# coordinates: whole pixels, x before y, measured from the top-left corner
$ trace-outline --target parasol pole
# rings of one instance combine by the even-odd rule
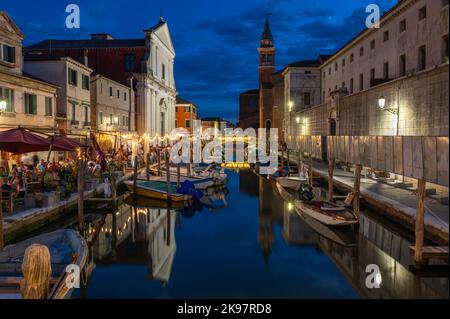
[[[3,199],[3,190],[2,183],[0,183],[0,252],[4,247],[4,241],[3,222],[3,207],[2,209],[3,203],[2,205]]]
[[[51,139],[51,143],[50,145],[48,154],[46,163],[45,164],[45,165],[42,177],[42,184],[44,184],[44,178],[46,174],[48,166],[48,161],[49,163],[51,153],[52,151],[54,139],[54,136],[52,136]]]

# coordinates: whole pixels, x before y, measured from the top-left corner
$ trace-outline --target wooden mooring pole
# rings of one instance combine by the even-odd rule
[[[146,156],[146,178],[148,182],[150,178],[150,172],[149,168],[150,162],[150,153],[147,153]]]
[[[284,166],[284,148],[282,145],[281,150],[281,167],[283,170]]]
[[[360,181],[361,177],[362,165],[361,164],[357,164],[355,168],[354,187],[354,189],[353,210],[358,219],[359,218],[360,212]]]
[[[158,176],[161,176],[161,154],[159,146],[157,149],[157,170]]]
[[[84,227],[84,169],[85,171],[84,159],[80,159],[78,163],[78,172],[77,176],[78,178],[77,182],[78,194],[78,218],[80,232]]]
[[[302,155],[301,151],[299,151],[297,167],[298,169],[298,176],[300,177],[303,173],[303,166]]]
[[[110,168],[111,186],[111,194],[113,205],[114,210],[116,210],[118,205],[117,204],[117,188],[115,172],[111,169]]]
[[[288,148],[286,151],[287,158],[287,162],[288,174],[287,174],[289,177],[290,173],[290,152]]]
[[[330,159],[328,163],[328,199],[329,201],[333,201],[333,175],[335,163],[335,161],[334,159]]]
[[[170,201],[171,195],[171,184],[170,159],[170,154],[168,150],[166,148],[165,153],[165,157],[166,175],[166,182],[167,196],[167,200]]]
[[[423,260],[423,255],[424,233],[424,221],[425,205],[426,185],[426,181],[421,179],[422,180],[418,180],[417,199],[417,204],[415,226],[415,261],[416,267],[421,267]]]
[[[137,188],[137,182],[138,166],[138,156],[135,156],[134,163],[135,164],[134,166],[133,183],[133,193],[136,194]]]
[[[313,161],[312,154],[309,154],[309,182],[312,187],[313,184]]]
[[[181,173],[180,164],[181,163],[177,164],[177,187],[180,187]]]

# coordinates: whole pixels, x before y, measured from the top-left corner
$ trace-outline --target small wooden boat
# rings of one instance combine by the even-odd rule
[[[320,235],[342,246],[347,247],[352,247],[356,246],[357,241],[355,232],[349,227],[329,227],[316,219],[304,213],[298,209],[296,211],[300,218],[310,227]]]
[[[333,203],[324,201],[314,201],[308,202],[296,201],[295,204],[296,209],[325,224],[329,226],[346,226],[355,224],[359,223],[356,217],[352,211],[344,207],[339,206]]]
[[[151,181],[137,180],[136,189],[136,195],[157,199],[168,201],[167,200],[174,202],[181,202],[190,200],[193,198],[189,195],[186,195],[179,193],[174,185],[170,184],[170,196],[168,196],[167,191],[167,185],[165,182]],[[132,192],[134,191],[134,185],[133,181],[126,181],[125,184],[128,190]]]
[[[189,178],[189,177],[180,176],[180,183],[183,183],[185,181],[189,181],[193,183],[196,189],[200,190],[204,190],[215,185],[213,178],[209,177],[203,178],[197,177],[193,177]],[[167,176],[157,176],[151,175],[149,178],[150,182],[151,181],[163,182],[166,183]],[[170,176],[171,184],[175,186],[176,186],[177,182],[177,177],[176,175],[172,175]],[[142,176],[139,176],[138,180],[146,180],[146,177]]]
[[[305,177],[301,176],[300,177],[294,176],[290,176],[288,177],[280,177],[276,178],[277,183],[278,183],[285,188],[294,189],[292,190],[298,191],[303,184],[307,183],[307,179]]]
[[[21,299],[20,288],[20,282],[22,279],[22,262],[26,249],[33,244],[39,244],[47,246],[50,252],[51,259],[52,277],[50,282],[51,288],[49,299],[70,299],[74,288],[66,286],[66,280],[69,274],[66,270],[67,266],[73,264],[78,266],[80,270],[80,281],[83,276],[83,271],[87,261],[88,255],[88,248],[85,240],[77,231],[69,229],[63,229],[37,236],[12,245],[6,246],[0,253],[0,299]]]

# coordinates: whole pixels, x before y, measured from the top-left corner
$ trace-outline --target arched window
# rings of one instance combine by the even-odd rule
[[[133,54],[126,54],[125,57],[125,70],[126,72],[130,72],[134,71],[135,59],[135,55]]]

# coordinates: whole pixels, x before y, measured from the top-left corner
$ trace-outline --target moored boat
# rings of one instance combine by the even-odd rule
[[[308,202],[296,201],[295,204],[296,209],[309,216],[329,226],[347,226],[357,224],[358,222],[357,218],[351,210],[333,203],[324,201],[314,201]]]
[[[289,176],[287,177],[280,177],[276,178],[277,183],[278,183],[285,188],[293,189],[294,190],[298,191],[301,187],[303,184],[307,183],[307,179],[305,177],[301,176],[300,177],[296,176]]]
[[[52,276],[50,283],[50,290],[49,299],[69,299],[75,287],[69,287],[66,282],[70,273],[65,269],[70,265],[76,265],[80,271],[80,281],[83,276],[83,271],[87,261],[88,255],[88,248],[85,240],[77,231],[69,229],[63,229],[34,237],[6,247],[0,252],[0,299],[22,299],[19,288],[22,277],[22,263],[26,249],[33,244],[38,244],[47,246],[50,252]]]
[[[191,177],[191,178],[183,176],[180,176],[180,183],[184,183],[182,182],[188,181],[192,182],[196,189],[200,190],[204,190],[215,185],[213,178],[208,177],[204,178],[196,177]],[[150,182],[151,181],[163,182],[166,183],[167,177],[165,176],[157,176],[151,175],[149,178]],[[177,176],[175,175],[171,175],[170,178],[171,184],[174,186],[178,185],[177,184]],[[142,180],[146,180],[146,178],[147,177],[141,176],[137,179]]]
[[[157,199],[164,200],[169,200],[175,202],[179,202],[191,200],[192,196],[179,193],[177,189],[174,185],[170,184],[170,195],[167,194],[167,185],[165,182],[137,180],[136,183],[136,195]],[[134,192],[134,181],[126,181],[125,184],[129,191]]]

